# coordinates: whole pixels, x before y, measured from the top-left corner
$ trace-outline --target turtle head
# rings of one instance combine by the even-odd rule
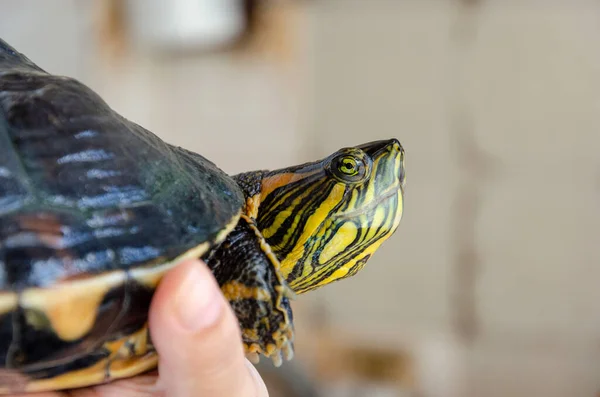
[[[259,229],[281,262],[281,270],[291,288],[299,294],[356,274],[385,240],[395,232],[402,216],[405,180],[404,151],[400,143],[395,139],[367,143],[356,147],[344,148],[322,160],[266,173],[262,179],[260,203],[257,220]]]

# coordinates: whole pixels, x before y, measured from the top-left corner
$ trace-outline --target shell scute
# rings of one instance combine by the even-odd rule
[[[145,332],[149,307],[154,290],[165,272],[185,259],[201,257],[237,224],[244,201],[243,193],[233,179],[201,155],[170,145],[149,131],[117,114],[92,90],[76,80],[48,74],[0,39],[0,394],[22,387],[29,391],[63,388],[103,381],[108,376],[125,376],[157,363],[150,344],[139,343],[137,359],[119,358],[113,363],[112,345]],[[11,386],[5,377],[20,381]]]
[[[213,241],[220,231],[236,217],[243,204],[243,194],[234,180],[201,155],[170,145],[149,131],[117,114],[93,91],[77,80],[47,74],[5,43],[0,41],[0,275],[0,290],[16,290],[27,287],[46,286],[82,274],[94,274],[155,263],[165,263],[203,243]]]

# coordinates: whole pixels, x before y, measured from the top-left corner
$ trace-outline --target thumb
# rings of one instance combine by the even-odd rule
[[[152,302],[149,321],[151,336],[159,356],[159,383],[168,396],[179,397],[195,396],[218,397],[224,396],[255,397],[267,397],[268,393],[262,380],[250,363],[245,359],[238,322],[222,294],[212,274],[205,264],[198,261],[189,261],[178,266],[167,274],[160,283]]]

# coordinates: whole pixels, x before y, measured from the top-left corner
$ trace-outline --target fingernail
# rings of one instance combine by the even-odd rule
[[[219,292],[215,282],[210,278],[212,277],[197,264],[187,266],[187,272],[174,300],[176,306],[175,310],[179,319],[181,326],[187,330],[192,332],[207,328],[216,322],[220,315],[222,308],[222,301],[219,296]]]

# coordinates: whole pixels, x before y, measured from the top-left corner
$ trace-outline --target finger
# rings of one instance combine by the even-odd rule
[[[268,396],[264,384],[258,375],[247,367],[242,345],[239,325],[210,271],[205,264],[198,261],[190,261],[179,266],[167,274],[160,284],[152,303],[149,320],[151,336],[160,358],[159,367],[160,386],[166,390],[167,395],[175,397],[200,396],[213,397],[264,397]]]

